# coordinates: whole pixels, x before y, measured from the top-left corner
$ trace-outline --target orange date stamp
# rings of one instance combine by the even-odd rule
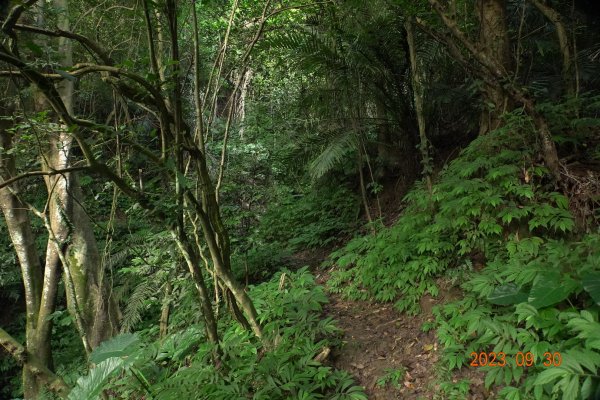
[[[470,355],[471,361],[469,365],[472,367],[504,367],[510,364],[512,359],[517,367],[532,367],[536,365],[541,365],[545,367],[559,367],[562,363],[562,357],[560,352],[544,352],[541,359],[536,362],[536,356],[531,352],[518,352],[513,356],[508,355],[503,352],[471,352]]]

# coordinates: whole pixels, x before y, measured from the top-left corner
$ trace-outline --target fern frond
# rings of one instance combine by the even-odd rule
[[[337,140],[330,142],[328,146],[310,163],[310,173],[313,179],[317,180],[332,170],[335,165],[341,161],[347,154],[357,147],[358,141],[356,135],[352,133],[347,133]]]
[[[155,296],[164,282],[157,279],[144,279],[136,286],[126,304],[125,307],[121,324],[121,332],[130,332],[136,324],[138,324],[142,319],[142,314],[145,308],[147,300]]]

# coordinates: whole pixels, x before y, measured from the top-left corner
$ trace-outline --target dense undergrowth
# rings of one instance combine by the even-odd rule
[[[172,333],[158,342],[150,334],[124,334],[104,343],[93,352],[91,359],[96,365],[87,376],[79,378],[76,386],[69,395],[70,399],[94,398],[103,390],[113,398],[152,398],[157,400],[176,399],[331,399],[366,400],[362,387],[355,385],[349,374],[324,365],[314,359],[325,349],[335,344],[338,331],[331,319],[321,319],[322,306],[328,301],[323,289],[315,284],[313,276],[305,268],[295,272],[279,272],[268,281],[251,288],[250,292],[260,313],[265,330],[274,345],[267,351],[253,335],[231,320],[221,321],[222,336],[221,348],[223,355],[216,364],[210,362],[215,349],[207,343],[202,325],[194,324]]]
[[[252,230],[236,243],[233,259],[233,269],[239,279],[243,279],[247,276],[253,281],[261,281],[269,278],[285,264],[294,253],[328,247],[338,244],[339,238],[349,236],[358,225],[359,217],[359,203],[356,195],[343,186],[334,187],[325,185],[319,188],[308,188],[303,192],[297,193],[288,186],[281,184],[277,191],[270,196],[267,206]]]
[[[440,283],[451,282],[462,287],[465,295],[459,300],[434,309],[435,322],[426,324],[423,329],[435,328],[444,353],[440,363],[441,392],[451,398],[466,398],[469,388],[464,382],[451,383],[451,371],[460,368],[484,368],[487,372],[484,384],[506,399],[589,399],[599,390],[600,344],[600,325],[598,318],[600,299],[600,235],[597,226],[582,223],[573,216],[573,201],[557,191],[536,156],[536,150],[528,119],[513,113],[502,129],[476,139],[442,173],[430,193],[424,184],[417,185],[406,197],[402,216],[393,226],[370,236],[358,237],[333,254],[329,262],[338,266],[330,282],[331,289],[354,299],[373,298],[380,301],[394,301],[399,310],[419,313],[419,301],[425,293],[437,297],[440,292]],[[568,107],[554,108],[553,127],[563,135],[564,142],[583,147],[581,158],[598,159],[598,148],[588,145],[596,134],[597,119],[568,117]],[[589,217],[598,219],[597,209]],[[497,367],[501,357],[506,365]]]

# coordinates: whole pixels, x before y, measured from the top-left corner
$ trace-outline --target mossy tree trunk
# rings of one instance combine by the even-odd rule
[[[0,207],[3,213],[9,235],[21,269],[24,290],[26,310],[26,346],[29,352],[45,355],[45,359],[39,359],[46,366],[50,352],[49,340],[45,340],[44,336],[38,334],[52,325],[50,321],[40,321],[45,327],[39,325],[39,317],[40,303],[42,299],[43,274],[31,227],[31,223],[27,205],[23,203],[19,195],[20,189],[18,183],[0,189]],[[6,130],[11,127],[7,120],[0,120],[0,146],[4,151],[0,153],[0,177],[4,181],[16,175],[14,158],[12,154],[14,134]],[[40,388],[35,376],[25,364],[23,370],[23,383],[24,395],[26,399],[34,399],[38,396]],[[4,108],[3,115],[10,115]],[[41,305],[46,307],[46,302]]]
[[[39,399],[40,384],[48,384],[40,376],[40,369],[52,370],[51,334],[52,330],[51,314],[55,311],[57,294],[62,270],[64,274],[69,308],[76,318],[85,348],[89,351],[116,332],[118,311],[115,302],[107,295],[108,287],[101,264],[99,253],[87,212],[83,208],[83,196],[74,172],[54,173],[71,169],[73,139],[66,126],[39,121],[43,129],[34,132],[44,151],[39,155],[48,196],[44,210],[39,210],[27,203],[20,194],[18,182],[0,188],[0,203],[11,239],[20,264],[25,291],[26,315],[26,351],[36,358],[35,369],[31,363],[23,363],[23,380],[24,398],[29,399]],[[7,151],[16,146],[28,146],[20,137],[21,130],[12,126],[13,121],[3,120],[0,129],[1,146]],[[31,213],[41,218],[48,232],[48,240],[43,264],[36,248],[32,230]],[[0,154],[0,172],[3,182],[18,175],[13,152]],[[68,112],[73,113],[73,82],[64,79],[55,86]],[[72,46],[69,40],[62,38],[57,42],[60,65],[72,65]],[[51,106],[42,90],[34,90],[31,111],[47,111]],[[55,0],[54,7],[62,11],[59,15],[59,29],[68,30],[67,0]],[[29,111],[20,109],[15,105],[3,104],[2,115],[12,116]],[[44,22],[40,9],[34,9],[35,20],[39,23]],[[46,38],[37,40],[46,47],[53,44]],[[8,89],[14,94],[18,93],[16,87],[11,84]]]
[[[80,185],[75,172],[44,177],[48,193],[48,218],[46,226],[51,231],[47,249],[46,262],[48,273],[56,274],[57,267],[63,267],[69,309],[78,322],[85,348],[89,352],[103,341],[113,336],[118,330],[118,312],[116,303],[110,295],[110,288],[106,279],[101,257],[88,214],[84,208],[84,200]],[[42,158],[42,164],[47,171],[69,169],[72,165],[72,157],[73,139],[66,126],[59,125],[58,129],[50,135],[48,148]],[[74,84],[72,80],[62,79],[56,86],[67,112],[74,114]],[[73,64],[73,50],[71,41],[61,37],[58,41],[58,53],[60,65],[68,66]],[[54,6],[59,12],[58,27],[66,32],[69,28],[68,0],[54,0]],[[36,103],[46,109],[50,108],[41,92]]]

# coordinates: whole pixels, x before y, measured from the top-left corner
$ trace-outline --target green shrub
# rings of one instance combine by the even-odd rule
[[[244,253],[235,253],[232,257],[232,269],[237,279],[243,281],[248,277],[249,282],[261,282],[271,277],[283,265],[285,265],[286,261],[292,254],[291,250],[283,244],[278,242],[265,242],[263,243],[256,243]]]
[[[333,345],[338,331],[331,319],[321,319],[322,305],[328,301],[323,288],[315,285],[313,276],[304,268],[294,273],[286,272],[279,273],[270,280],[251,289],[251,294],[259,311],[265,332],[274,343],[274,348],[265,350],[252,334],[230,320],[222,327],[221,344],[224,355],[217,366],[210,362],[213,348],[205,342],[203,327],[194,325],[170,335],[161,342],[143,346],[137,336],[129,334],[119,336],[103,344],[90,357],[97,365],[88,375],[79,379],[78,384],[71,394],[72,399],[88,398],[104,389],[114,398],[140,397],[145,393],[156,399],[235,399],[242,398],[265,399],[366,399],[362,388],[354,385],[352,378],[345,372],[339,371],[315,361],[315,357],[325,348]]]
[[[564,399],[590,398],[598,383],[598,370],[600,366],[600,326],[598,322],[598,304],[600,273],[600,234],[589,234],[576,243],[559,240],[544,240],[538,237],[521,240],[514,238],[506,243],[506,253],[500,254],[478,274],[472,274],[469,280],[462,285],[467,294],[463,300],[435,309],[439,340],[444,346],[444,362],[450,370],[469,363],[470,353],[489,352],[506,354],[507,365],[503,368],[487,367],[486,385],[508,385],[501,391],[506,398],[517,399],[532,393],[536,399],[549,398],[560,393]],[[518,352],[532,354],[533,365],[527,368],[517,364]],[[554,360],[548,356],[555,357],[560,354],[561,366],[543,366]]]
[[[439,291],[435,280],[443,276],[462,283],[465,298],[434,309],[435,322],[424,324],[424,329],[436,328],[444,352],[439,367],[442,380],[441,391],[452,397],[468,391],[468,383],[450,384],[450,371],[470,364],[470,353],[504,353],[507,363],[505,367],[484,366],[486,387],[503,386],[499,397],[510,399],[588,399],[599,390],[600,346],[600,325],[598,318],[600,299],[600,234],[592,232],[580,237],[567,197],[554,191],[546,170],[538,165],[528,120],[518,115],[510,115],[504,128],[474,141],[442,173],[430,194],[421,183],[404,198],[406,205],[402,216],[394,226],[371,236],[357,238],[332,255],[330,262],[339,267],[330,280],[331,288],[353,298],[373,298],[380,301],[395,301],[400,310],[418,313],[420,297],[427,293],[435,297]],[[564,134],[570,144],[583,144],[591,134],[578,130],[576,135]],[[516,356],[529,353],[533,365],[527,367],[517,365]],[[562,356],[560,365],[544,366],[545,357]],[[566,120],[555,115],[555,125]]]
[[[259,223],[251,234],[233,242],[232,268],[237,278],[244,281],[247,276],[250,282],[258,282],[268,278],[288,262],[290,258],[295,252],[329,246],[348,236],[357,225],[358,220],[359,204],[356,195],[343,187],[324,187],[319,189],[314,188],[301,195],[295,195],[286,187],[273,195],[268,207],[262,216],[257,216]]]
[[[516,118],[514,122],[495,134],[478,138],[442,173],[439,182],[434,185],[430,195],[421,182],[405,197],[406,207],[400,220],[392,227],[372,236],[357,238],[342,249],[332,254],[332,259],[341,269],[333,276],[332,287],[352,297],[363,298],[372,296],[378,301],[390,301],[399,299],[396,304],[399,309],[417,313],[419,298],[427,292],[434,296],[439,293],[433,279],[448,269],[466,263],[473,254],[493,254],[509,233],[522,226],[529,227],[532,233],[543,231],[558,235],[573,230],[574,222],[567,208],[568,200],[559,193],[543,191],[544,168],[534,165],[534,151],[522,137],[525,133],[517,127],[520,119]]]
[[[339,240],[340,236],[348,235],[356,226],[359,209],[359,203],[356,195],[342,187],[330,187],[324,186],[320,188],[314,188],[305,194],[296,196],[290,193],[284,194],[281,199],[270,207],[261,220],[259,230],[261,238],[266,242],[275,242],[282,243],[291,250],[310,249],[326,246]]]

